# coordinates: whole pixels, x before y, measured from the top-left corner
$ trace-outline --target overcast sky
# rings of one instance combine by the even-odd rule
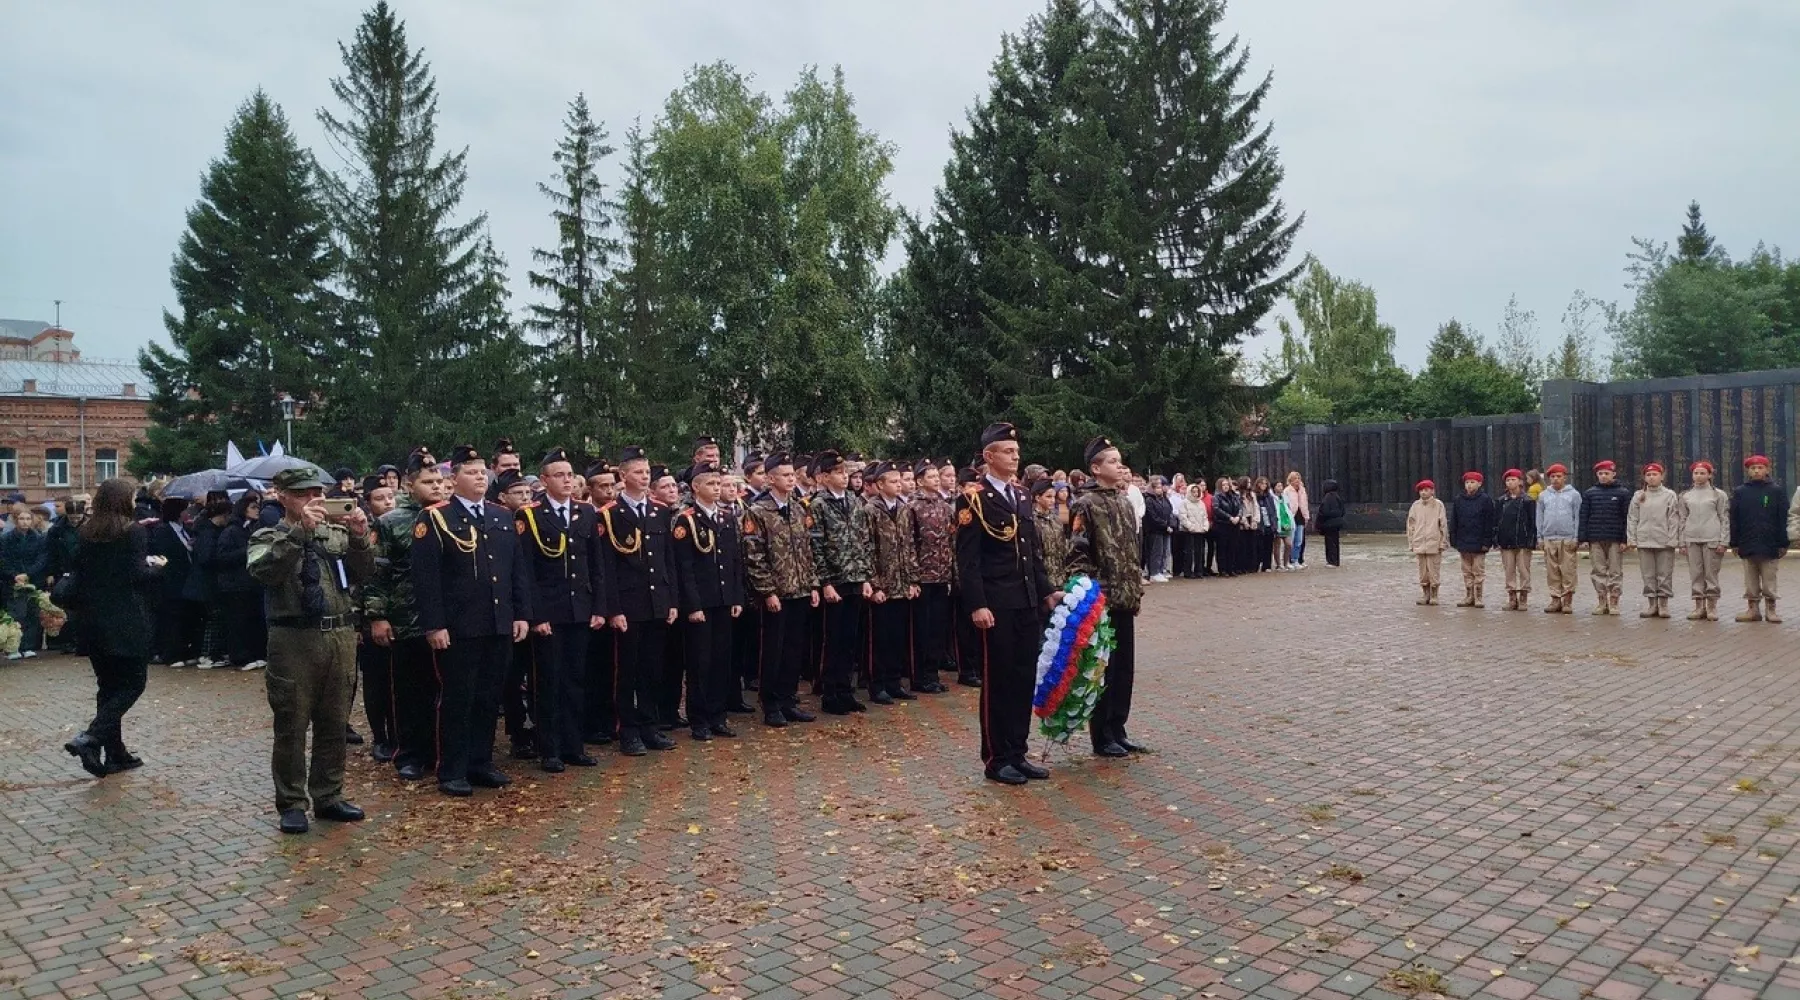
[[[1236,0],[1227,20],[1275,82],[1267,110],[1288,176],[1280,192],[1292,211],[1307,214],[1298,249],[1377,289],[1383,317],[1397,327],[1400,361],[1416,367],[1437,324],[1452,316],[1489,333],[1511,294],[1537,313],[1547,347],[1574,288],[1618,299],[1631,235],[1673,238],[1689,198],[1701,201],[1713,234],[1739,256],[1761,240],[1800,252],[1800,56],[1800,4],[1787,0],[1519,0],[1484,4],[1420,0]],[[223,0],[21,2],[0,4],[0,54],[10,68],[0,86],[0,316],[51,320],[54,299],[90,357],[128,357],[162,330],[170,255],[233,109],[257,86],[265,88],[327,165],[337,162],[315,122],[364,4],[351,0],[248,4]],[[1041,0],[814,0],[602,2],[399,0],[412,44],[424,47],[441,91],[440,142],[470,148],[466,211],[486,211],[519,293],[530,248],[554,238],[536,182],[546,177],[568,99],[581,90],[617,139],[635,115],[650,120],[691,64],[728,59],[778,95],[806,64],[842,65],[864,123],[898,146],[891,195],[911,210],[927,208],[948,152],[947,133],[983,93],[1000,38],[1042,8]]]

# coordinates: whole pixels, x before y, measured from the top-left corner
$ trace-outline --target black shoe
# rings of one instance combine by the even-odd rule
[[[107,746],[105,750],[105,765],[108,774],[113,774],[141,767],[143,763],[142,759],[131,754],[122,744]]]
[[[791,723],[810,723],[816,721],[817,716],[794,705],[783,707],[781,711],[784,718]]]
[[[623,755],[637,757],[646,755],[647,749],[644,742],[639,736],[622,736],[619,742],[619,752]]]
[[[308,832],[309,824],[305,811],[300,809],[291,809],[280,812],[279,830],[285,834],[302,834]]]
[[[378,742],[373,747],[371,753],[373,759],[378,762],[385,763],[391,762],[395,755],[395,749],[390,745]]]
[[[851,714],[853,710],[847,700],[833,697],[827,697],[821,700],[821,710],[827,714],[842,716]]]
[[[914,693],[931,694],[945,693],[948,689],[941,682],[933,681],[922,685],[916,685],[913,689]]]
[[[510,757],[515,760],[528,760],[537,759],[539,755],[534,745],[528,742],[514,742],[510,747]]]
[[[896,684],[890,687],[888,692],[893,699],[901,701],[906,701],[917,700],[917,695],[911,692],[905,690]]]
[[[510,777],[489,766],[487,767],[471,767],[468,774],[468,783],[474,786],[488,788],[501,788],[510,784]]]
[[[1136,754],[1146,754],[1150,752],[1149,748],[1141,744],[1136,743],[1128,738],[1121,736],[1113,742],[1115,742],[1129,753]]]
[[[727,706],[727,711],[731,713],[746,714],[754,714],[756,710],[740,698],[738,701]]]
[[[723,738],[735,738],[739,735],[727,723],[717,723],[709,727],[709,731],[713,736]]]
[[[564,758],[564,763],[569,766],[590,767],[598,766],[599,762],[596,758],[584,752]]]
[[[1094,753],[1098,756],[1113,758],[1121,758],[1129,756],[1129,752],[1116,742],[1110,741],[1094,747]]]
[[[852,697],[847,703],[849,710],[854,713],[864,713],[868,711],[868,706]]]
[[[610,744],[613,740],[613,735],[610,733],[591,733],[584,736],[584,743],[592,745],[605,745]]]
[[[335,822],[360,822],[366,817],[363,810],[353,804],[341,800],[337,802],[323,806],[315,806],[313,813],[316,818]]]
[[[414,763],[397,766],[396,772],[399,778],[406,781],[415,781],[422,780],[425,776],[424,766]]]
[[[78,758],[84,770],[96,777],[105,777],[108,772],[102,758],[102,744],[84,731],[79,733],[64,745],[65,751]]]
[[[870,695],[869,700],[871,703],[879,705],[893,705],[896,701],[886,690],[878,690]]]
[[[362,745],[365,741],[363,736],[357,732],[354,728],[347,725],[346,727],[345,742],[350,745]]]
[[[566,770],[566,766],[563,760],[558,757],[546,757],[541,760],[540,765],[540,769],[547,773],[562,773]]]
[[[664,733],[672,731],[678,726],[675,722],[657,722],[654,727],[655,731]]]
[[[1046,780],[1051,776],[1048,769],[1028,760],[1022,760],[1013,764],[1014,768],[1031,780]]]
[[[653,732],[645,736],[644,743],[648,749],[660,751],[674,750],[678,745],[674,739],[660,732]]]
[[[706,742],[712,739],[710,728],[706,726],[690,727],[690,738],[695,741],[702,742]]]
[[[986,770],[985,777],[989,780],[1010,785],[1025,785],[1029,780],[1026,775],[1010,764],[1006,764],[999,767]]]
[[[969,674],[960,674],[957,681],[958,685],[979,688],[983,685],[980,676]]]
[[[469,797],[473,795],[473,786],[469,781],[461,779],[446,781],[440,781],[437,788],[442,794],[453,797]]]
[[[787,726],[787,721],[779,710],[772,712],[765,712],[763,716],[763,722],[765,726],[776,728],[782,728]]]

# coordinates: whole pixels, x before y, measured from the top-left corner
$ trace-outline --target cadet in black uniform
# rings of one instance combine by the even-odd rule
[[[531,646],[533,711],[541,769],[558,774],[568,765],[594,766],[598,761],[584,751],[584,683],[591,632],[606,625],[601,601],[605,593],[604,562],[597,509],[573,499],[576,483],[573,467],[562,448],[546,453],[539,469],[544,498],[517,511],[514,523],[522,543],[522,555],[533,581]]]
[[[616,642],[610,634],[596,634],[590,638],[584,688],[585,706],[582,718],[585,743],[603,745],[612,742],[617,726],[614,703]],[[612,465],[601,458],[583,470],[589,486],[590,503],[597,511],[613,501],[617,492],[617,474]]]
[[[606,607],[616,639],[616,672],[615,697],[620,753],[640,757],[649,748],[671,750],[676,743],[656,729],[656,681],[664,656],[669,628],[677,617],[677,585],[668,540],[672,511],[649,498],[650,466],[641,446],[624,448],[617,471],[622,488],[617,499],[600,510],[600,534],[605,543]]]
[[[980,699],[981,753],[987,778],[1012,785],[1048,777],[1048,771],[1026,759],[1040,631],[1039,609],[1054,597],[1045,573],[1028,496],[1013,481],[1020,465],[1019,434],[1011,423],[997,423],[987,428],[980,437],[987,471],[975,488],[958,497],[956,504],[956,543],[962,612],[979,632],[983,673]]]
[[[714,463],[702,461],[692,467],[688,481],[694,502],[677,514],[671,535],[679,581],[684,654],[686,659],[688,720],[692,737],[700,741],[737,735],[728,725],[727,707],[738,690],[732,672],[735,619],[741,616],[744,594],[737,519],[719,507],[720,471]]]
[[[488,482],[485,461],[471,445],[455,447],[450,458],[453,497],[424,510],[415,526],[410,567],[419,624],[434,655],[441,691],[436,707],[439,738],[438,787],[445,795],[471,796],[472,786],[503,787],[510,780],[493,765],[492,752],[500,694],[514,643],[525,640],[531,613],[529,583],[512,523],[502,508],[484,502]]]

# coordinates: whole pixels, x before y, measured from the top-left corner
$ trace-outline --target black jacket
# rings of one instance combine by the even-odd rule
[[[1626,542],[1628,532],[1628,510],[1633,494],[1631,490],[1622,484],[1616,482],[1609,486],[1594,485],[1583,492],[1579,515],[1578,538],[1579,542]]]
[[[218,593],[247,593],[259,590],[261,585],[250,574],[247,567],[249,542],[254,526],[242,523],[232,523],[221,529],[212,550],[212,564]]]
[[[484,503],[479,520],[471,515],[458,497],[422,510],[415,526],[410,568],[419,626],[423,633],[447,628],[451,639],[511,636],[513,621],[532,621],[530,578],[519,552],[518,537],[505,507]]]
[[[532,624],[587,625],[593,616],[607,614],[604,603],[606,595],[603,545],[598,532],[598,512],[592,505],[574,500],[569,501],[569,522],[566,526],[548,499],[522,507],[515,515],[515,527],[521,547],[521,555],[532,582]]]
[[[1517,497],[1504,495],[1497,500],[1496,541],[1498,547],[1504,549],[1531,549],[1537,546],[1537,531],[1535,517],[1535,503],[1528,494],[1522,493]]]
[[[1729,508],[1731,545],[1741,558],[1776,558],[1791,542],[1787,535],[1786,520],[1789,503],[1787,492],[1772,482],[1750,480],[1733,490]]]
[[[1263,536],[1272,536],[1276,533],[1278,513],[1276,500],[1272,492],[1255,494],[1256,502],[1262,512],[1258,530]]]
[[[738,521],[721,508],[717,517],[711,517],[696,506],[689,506],[678,513],[670,533],[680,587],[680,610],[684,615],[697,611],[742,606],[745,602]]]
[[[1465,492],[1455,496],[1447,505],[1448,532],[1451,544],[1458,552],[1469,554],[1481,553],[1494,546],[1497,517],[1497,507],[1492,496],[1484,492],[1478,492],[1471,496]]]
[[[153,633],[152,610],[159,598],[156,582],[159,572],[146,564],[149,536],[144,526],[133,523],[121,538],[104,543],[80,542],[70,573],[68,601],[83,652],[149,660]]]
[[[219,592],[217,581],[218,570],[216,549],[219,536],[222,528],[207,517],[197,517],[190,531],[193,545],[190,571],[181,596],[187,600],[209,603],[215,600]]]
[[[46,533],[48,556],[47,576],[58,577],[72,571],[79,546],[78,528],[65,517],[59,516],[54,520]]]
[[[1342,532],[1346,516],[1346,505],[1338,491],[1339,487],[1335,480],[1325,480],[1322,486],[1322,495],[1318,502],[1315,514],[1318,531],[1322,533],[1337,533]]]
[[[1239,517],[1243,513],[1242,495],[1236,492],[1225,493],[1221,492],[1214,495],[1213,517],[1211,524],[1214,530],[1241,530],[1241,526],[1230,523],[1232,518]]]
[[[165,521],[156,518],[146,525],[149,554],[162,556],[168,560],[167,564],[159,575],[160,595],[162,600],[177,600],[183,596],[192,562],[192,553],[176,534],[175,528]]]
[[[599,533],[603,542],[607,596],[606,605],[609,615],[622,615],[630,622],[666,620],[669,610],[677,607],[679,599],[677,573],[669,537],[673,511],[651,500],[647,502],[646,516],[640,520],[622,497],[600,509]]]
[[[1173,530],[1175,521],[1172,504],[1167,494],[1159,495],[1152,493],[1144,493],[1145,509],[1142,522],[1142,533],[1146,536],[1153,534],[1167,534]]]
[[[1000,494],[984,477],[977,492],[958,496],[955,502],[957,525],[955,540],[958,576],[963,612],[1036,609],[1050,591],[1029,498],[1024,496],[1016,502]]]

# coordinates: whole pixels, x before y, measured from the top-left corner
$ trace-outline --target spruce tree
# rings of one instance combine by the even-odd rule
[[[280,108],[259,89],[238,108],[227,130],[223,155],[209,165],[170,270],[178,308],[163,315],[171,347],[153,344],[139,352],[139,365],[149,378],[151,426],[146,441],[133,449],[132,470],[137,473],[184,473],[222,465],[227,439],[250,449],[257,440],[275,441],[282,425],[276,402],[282,393],[309,400],[320,386],[333,306],[328,286],[335,264],[326,215],[314,183],[315,161],[296,141]]]
[[[343,160],[341,172],[322,176],[343,263],[339,278],[345,307],[334,372],[319,418],[347,460],[394,459],[421,442],[447,450],[441,419],[431,413],[445,385],[458,381],[457,366],[469,364],[486,338],[473,294],[482,274],[478,234],[486,218],[456,219],[466,177],[466,150],[440,156],[436,149],[437,92],[423,52],[408,47],[404,24],[383,0],[364,15],[351,42],[339,46],[345,72],[330,83],[341,110],[321,110],[317,117]],[[485,407],[490,400],[482,396],[454,400],[454,410]]]
[[[1687,209],[1687,216],[1677,243],[1678,260],[1694,263],[1711,261],[1716,253],[1723,253],[1708,231],[1702,217],[1700,204],[1696,201],[1691,201]]]

